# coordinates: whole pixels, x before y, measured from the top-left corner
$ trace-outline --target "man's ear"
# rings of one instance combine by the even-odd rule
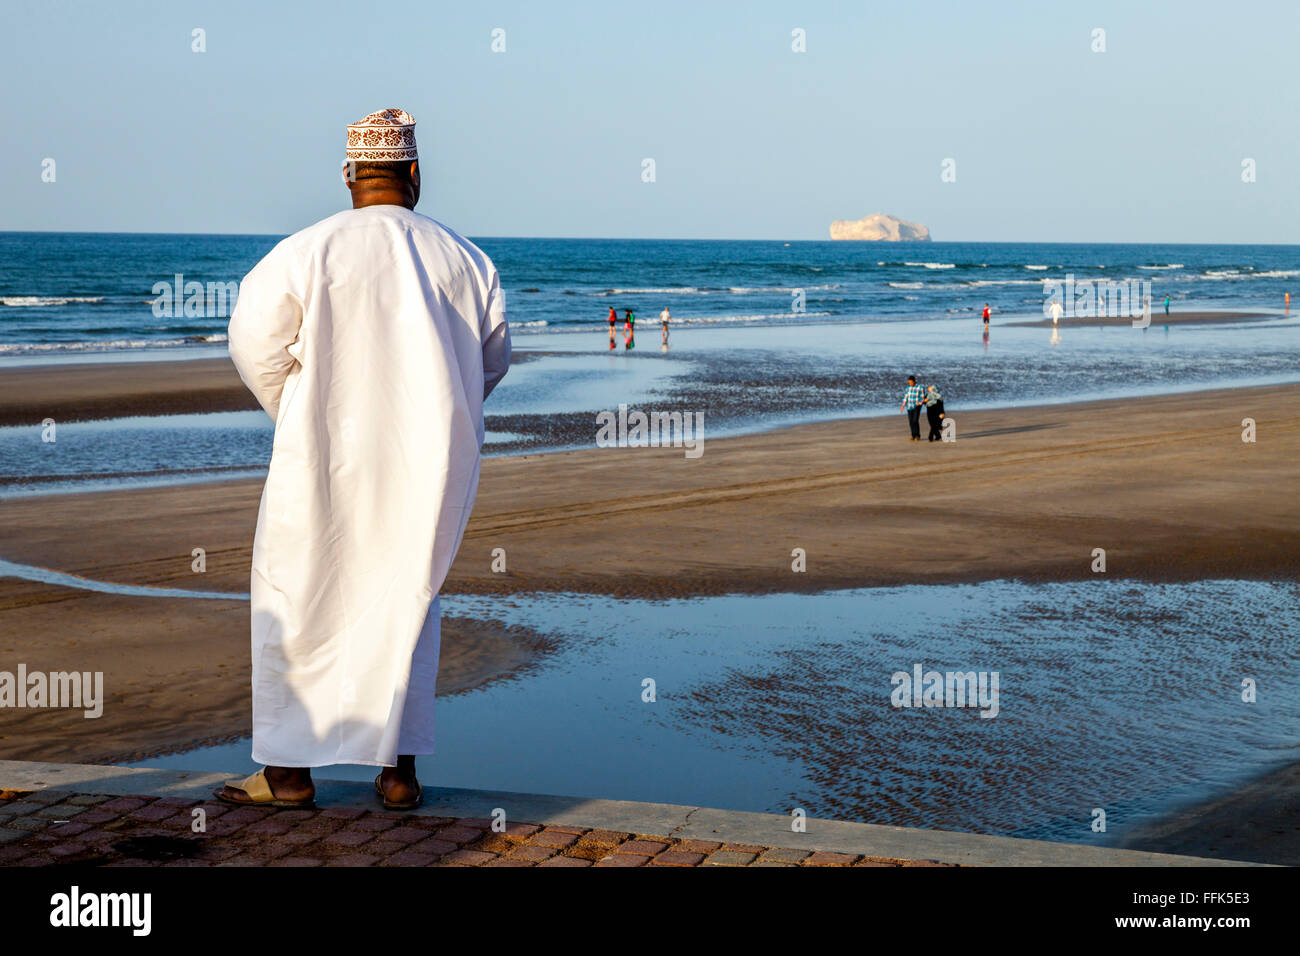
[[[411,181],[418,191],[420,185],[419,165],[418,160],[412,162],[410,172]]]

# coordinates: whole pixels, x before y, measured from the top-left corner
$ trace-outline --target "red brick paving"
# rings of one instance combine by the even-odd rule
[[[104,866],[336,866],[542,866],[555,867],[838,866],[941,866],[936,861],[884,859],[850,854],[725,843],[577,827],[511,822],[498,834],[489,818],[446,818],[349,807],[331,807],[317,810],[229,807],[213,801],[194,801],[177,798],[125,797],[46,791],[27,793],[5,791],[0,792],[0,866],[38,866],[70,863]],[[192,831],[195,807],[204,809],[205,832]]]

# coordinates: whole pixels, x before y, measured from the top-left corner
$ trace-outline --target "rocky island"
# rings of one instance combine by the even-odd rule
[[[904,241],[930,241],[931,237],[927,227],[917,223],[908,222],[891,215],[876,213],[856,221],[836,220],[830,225],[830,239],[835,240]]]

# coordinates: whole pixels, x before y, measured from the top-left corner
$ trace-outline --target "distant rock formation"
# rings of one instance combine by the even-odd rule
[[[906,241],[930,241],[931,237],[927,226],[901,220],[891,215],[876,213],[856,221],[836,220],[830,225],[830,239],[835,240]]]

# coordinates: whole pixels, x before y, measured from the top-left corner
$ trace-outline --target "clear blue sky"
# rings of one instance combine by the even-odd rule
[[[420,210],[469,235],[822,239],[831,220],[881,211],[927,224],[939,241],[1300,242],[1300,128],[1296,108],[1300,4],[1287,2],[855,3],[818,2],[482,3],[57,2],[7,4],[0,39],[0,229],[289,233],[344,207],[339,171],[346,124],[380,107],[399,106],[415,115],[425,185]],[[194,27],[206,30],[207,53],[190,52]],[[957,182],[940,182],[941,162],[956,159]],[[491,30],[506,30],[506,53],[491,52]],[[45,157],[56,159],[57,182],[40,181]],[[791,51],[794,28],[806,30],[807,53]],[[1106,53],[1090,51],[1095,27],[1106,30]],[[656,160],[656,183],[640,181],[645,157]],[[1257,182],[1241,182],[1244,158],[1255,159]]]

